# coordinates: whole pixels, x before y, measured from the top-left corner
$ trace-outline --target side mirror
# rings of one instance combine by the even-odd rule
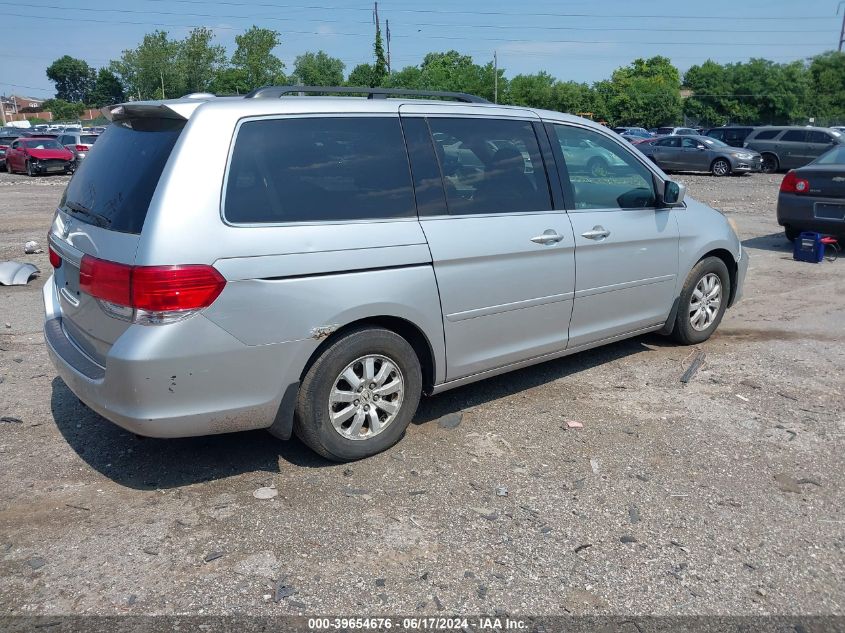
[[[664,181],[662,200],[664,206],[671,207],[682,206],[684,199],[686,190],[685,186],[672,180]]]

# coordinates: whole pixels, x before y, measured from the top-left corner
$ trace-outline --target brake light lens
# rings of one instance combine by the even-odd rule
[[[89,147],[86,145],[77,144],[75,147],[76,151],[82,152],[83,151],[88,151]]]
[[[810,186],[810,182],[806,179],[800,178],[795,171],[789,171],[785,176],[780,187],[780,191],[786,193],[794,193],[799,194],[808,193]]]
[[[206,265],[144,266],[130,266],[100,259],[87,255],[82,258],[80,269],[80,289],[92,296],[112,304],[132,309],[134,313],[133,320],[142,320],[146,323],[161,323],[170,322],[163,314],[177,312],[184,314],[210,306],[218,297],[226,285],[226,280],[215,268]],[[144,319],[137,318],[143,312]]]
[[[62,259],[60,255],[55,251],[51,245],[48,248],[49,259],[51,266],[55,269],[59,268],[62,263]]]

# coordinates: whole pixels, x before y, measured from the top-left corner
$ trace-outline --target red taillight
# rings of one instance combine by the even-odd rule
[[[51,266],[55,269],[59,268],[62,263],[62,259],[60,255],[55,251],[51,245],[48,247],[49,259]]]
[[[76,151],[81,152],[86,151],[90,148],[86,145],[77,144],[75,147]]]
[[[785,176],[780,187],[780,192],[801,194],[809,192],[810,185],[809,181],[805,179],[799,178],[795,171],[789,171]]]
[[[132,291],[133,307],[155,312],[177,310],[198,309],[206,307],[213,303],[225,287],[226,281],[218,271],[211,266],[201,265],[186,265],[182,266],[170,266],[134,267],[132,279]]]
[[[158,266],[130,266],[106,261],[86,255],[82,260],[80,270],[80,289],[95,297],[123,306],[155,312],[198,309],[206,307],[213,303],[225,287],[226,281],[215,268],[205,265]]]
[[[131,306],[131,288],[132,266],[102,260],[85,254],[81,261],[79,277],[79,286],[81,290],[95,297],[123,306]]]

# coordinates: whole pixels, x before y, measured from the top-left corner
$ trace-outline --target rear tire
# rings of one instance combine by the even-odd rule
[[[800,235],[801,231],[792,228],[787,226],[788,227],[784,227],[784,232],[786,237],[789,241],[794,242]]]
[[[415,414],[422,390],[422,374],[419,360],[412,346],[404,338],[393,332],[379,327],[361,327],[345,333],[325,348],[308,369],[301,383],[294,420],[294,432],[305,444],[327,459],[339,462],[357,460],[382,452],[400,440]]]
[[[719,257],[707,257],[696,264],[689,273],[680,296],[678,311],[672,336],[676,342],[685,345],[691,345],[701,343],[707,340],[717,328],[721,321],[727,308],[731,290],[730,275],[724,262]]]
[[[763,163],[762,161],[761,171],[764,173],[773,173],[777,172],[780,166],[778,159],[774,154],[764,153],[762,155]]]
[[[716,158],[711,165],[711,172],[714,176],[718,177],[729,176],[732,170],[730,163],[726,160],[722,158]]]

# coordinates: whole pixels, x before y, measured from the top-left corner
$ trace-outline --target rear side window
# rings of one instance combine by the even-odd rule
[[[813,143],[826,144],[830,144],[836,141],[828,134],[824,132],[820,131],[808,131],[808,142]]]
[[[336,221],[412,217],[416,214],[409,164],[398,117],[329,117],[325,118],[290,118],[244,122],[239,129],[231,159],[225,193],[224,216],[230,223],[270,223]]]
[[[83,161],[68,185],[60,204],[61,209],[82,221],[116,231],[128,233],[140,233],[153,195],[170,154],[185,124],[185,120],[161,119],[137,119],[113,124],[99,138],[96,149]]]
[[[781,141],[790,142],[806,142],[807,138],[807,133],[803,130],[788,130],[781,139]]]
[[[719,140],[724,140],[725,136],[725,134],[723,130],[711,130],[707,132],[707,135],[713,138],[715,138]]]
[[[753,138],[753,140],[770,140],[775,138],[780,132],[780,130],[764,130],[757,133]]]
[[[527,121],[475,118],[432,118],[428,119],[445,186],[449,213],[453,215],[545,211],[553,208],[545,169],[533,125]]]

